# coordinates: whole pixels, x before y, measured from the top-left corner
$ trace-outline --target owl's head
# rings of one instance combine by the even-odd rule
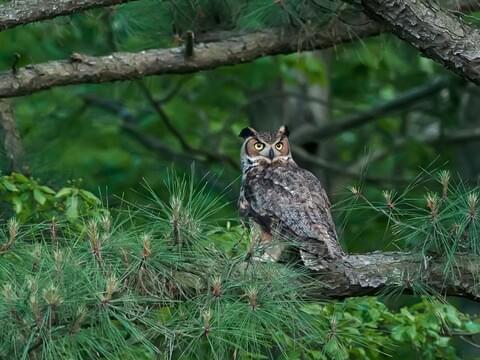
[[[244,128],[238,135],[244,139],[241,150],[241,165],[244,172],[250,168],[262,164],[267,164],[284,161],[293,161],[292,158],[288,138],[289,132],[287,126],[282,126],[275,132],[259,132],[250,127]]]

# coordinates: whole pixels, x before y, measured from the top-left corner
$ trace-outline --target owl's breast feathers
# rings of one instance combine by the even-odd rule
[[[287,236],[300,243],[301,250],[315,257],[324,257],[333,258],[341,256],[343,252],[338,242],[334,224],[330,211],[330,204],[326,194],[319,180],[311,173],[299,167],[294,163],[285,163],[269,165],[253,167],[244,174],[239,202],[241,216],[250,217],[266,231],[273,235]]]

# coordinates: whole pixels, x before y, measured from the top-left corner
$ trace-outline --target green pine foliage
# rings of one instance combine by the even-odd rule
[[[350,211],[361,210],[378,214],[386,220],[387,229],[385,234],[392,241],[391,246],[402,249],[408,249],[422,253],[426,256],[445,256],[453,267],[456,255],[460,253],[475,255],[480,255],[478,236],[480,228],[479,208],[480,202],[479,195],[480,191],[478,187],[469,187],[460,179],[453,179],[449,171],[445,170],[437,171],[425,171],[400,194],[387,189],[381,193],[381,198],[376,194],[377,200],[369,200],[359,187],[351,187],[352,198],[348,206]],[[450,267],[446,272],[454,269]]]
[[[133,19],[129,22],[135,30],[142,29],[155,30],[161,34],[182,35],[189,30],[199,34],[210,31],[229,30],[258,30],[267,27],[285,27],[302,28],[318,26],[322,25],[333,17],[338,14],[342,4],[337,1],[329,1],[309,0],[305,1],[285,0],[174,0],[164,1],[152,0],[141,5],[137,4],[130,4],[122,8],[122,14],[150,15],[154,14],[156,22],[140,24]]]
[[[55,210],[55,220],[38,221],[14,217],[2,225],[0,248],[0,322],[0,354],[1,358],[36,359],[102,359],[349,359],[399,357],[403,354],[416,354],[428,359],[458,359],[453,339],[462,337],[468,340],[480,331],[480,323],[473,317],[462,314],[454,306],[430,297],[396,310],[390,309],[379,299],[370,297],[340,301],[329,301],[310,296],[321,291],[306,272],[292,265],[253,261],[249,255],[248,232],[241,226],[218,215],[226,201],[210,189],[210,183],[170,173],[165,193],[159,194],[146,185],[150,198],[142,204],[125,203],[123,208],[83,213],[74,220],[62,207],[35,208],[37,213],[50,217]],[[13,193],[32,193],[32,188],[20,188],[13,176],[1,178],[3,186]],[[54,199],[66,196],[79,196],[81,189],[68,187],[50,194]],[[29,197],[22,198],[26,207],[31,206]],[[40,205],[40,196],[32,197]]]

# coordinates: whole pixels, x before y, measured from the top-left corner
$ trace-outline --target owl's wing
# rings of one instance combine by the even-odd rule
[[[249,203],[253,216],[261,219],[270,218],[284,231],[301,241],[302,248],[306,251],[331,257],[335,257],[343,253],[337,239],[335,228],[330,211],[330,203],[320,181],[311,173],[294,165],[265,168],[261,171],[253,171],[246,177],[245,196]]]

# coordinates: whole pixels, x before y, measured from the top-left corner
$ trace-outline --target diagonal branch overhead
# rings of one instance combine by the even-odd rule
[[[306,124],[298,128],[291,134],[290,138],[297,142],[305,143],[309,141],[316,141],[335,136],[346,131],[365,125],[381,117],[386,114],[405,111],[410,106],[419,102],[436,94],[448,86],[449,82],[446,78],[437,78],[432,81],[414,88],[389,101],[382,103],[367,110],[357,112],[339,120],[321,127]]]
[[[366,14],[389,27],[392,32],[412,45],[428,57],[463,77],[475,83],[480,85],[480,29],[465,23],[462,19],[443,9],[435,1],[415,0],[361,0],[362,7]]]
[[[0,5],[0,32],[21,25],[53,18],[60,16],[72,14],[77,12],[99,7],[104,7],[133,1],[137,0],[38,0],[34,2],[30,0],[15,0]]]

